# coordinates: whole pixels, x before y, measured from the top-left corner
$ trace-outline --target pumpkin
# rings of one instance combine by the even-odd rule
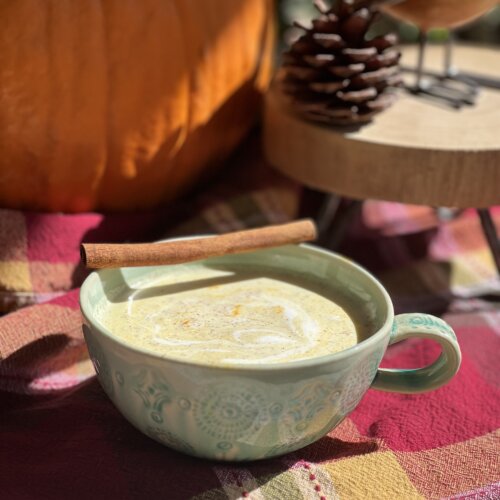
[[[218,164],[244,136],[255,121],[260,94],[270,79],[272,55],[273,0],[97,0],[91,1],[18,0],[0,3],[0,203],[5,207],[77,212],[99,209],[117,211],[151,207],[179,196],[212,166]]]

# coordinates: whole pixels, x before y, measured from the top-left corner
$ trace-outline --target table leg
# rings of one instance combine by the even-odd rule
[[[347,199],[334,194],[326,195],[318,214],[316,220],[319,236],[318,241],[319,245],[332,250],[336,250],[340,245],[344,236],[353,217],[361,208],[363,201],[357,200],[349,200],[348,206],[339,210],[342,201],[347,201]]]
[[[340,196],[333,194],[325,194],[323,201],[316,218],[316,222],[319,236],[319,239],[322,240],[326,237],[340,206],[342,199]]]
[[[485,236],[492,254],[497,271],[500,276],[500,241],[499,237],[497,233],[496,227],[490,212],[489,208],[484,208],[480,209],[476,209],[479,215],[483,230]]]

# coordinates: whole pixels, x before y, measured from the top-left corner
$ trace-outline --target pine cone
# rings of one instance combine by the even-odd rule
[[[373,3],[366,0],[338,0],[333,7],[329,8],[320,0],[315,0],[314,4],[322,15],[317,19],[313,20],[311,29],[294,23],[305,32],[284,55],[282,67],[278,75],[279,84],[295,110],[307,119],[335,124],[349,125],[369,122],[373,116],[390,106],[396,97],[389,91],[403,82],[397,65],[401,54],[393,48],[397,41],[397,37],[393,33],[367,40],[365,36],[377,12]]]

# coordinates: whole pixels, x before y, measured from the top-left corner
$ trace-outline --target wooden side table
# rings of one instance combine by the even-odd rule
[[[269,162],[280,171],[307,186],[330,194],[318,223],[321,229],[331,228],[339,196],[355,200],[378,199],[439,207],[477,208],[497,268],[500,274],[500,243],[489,207],[500,203],[500,89],[481,88],[476,105],[456,110],[440,102],[401,91],[399,99],[394,106],[377,117],[370,125],[350,129],[329,127],[305,121],[286,109],[276,89],[272,89],[267,95],[264,116],[264,150]],[[493,77],[500,78],[500,50],[459,45],[454,52],[455,63],[460,69]],[[426,69],[437,71],[441,67],[443,46],[432,46],[426,50]],[[410,46],[403,49],[402,61],[407,65],[415,64],[417,54],[416,47]]]

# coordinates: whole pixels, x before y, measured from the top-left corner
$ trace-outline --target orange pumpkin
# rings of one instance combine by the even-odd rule
[[[206,168],[217,163],[231,151],[253,124],[258,110],[259,94],[269,81],[272,56],[272,0],[97,0],[93,1],[18,0],[0,3],[0,206],[75,212],[97,209],[124,210],[150,207],[178,196],[196,181]]]

